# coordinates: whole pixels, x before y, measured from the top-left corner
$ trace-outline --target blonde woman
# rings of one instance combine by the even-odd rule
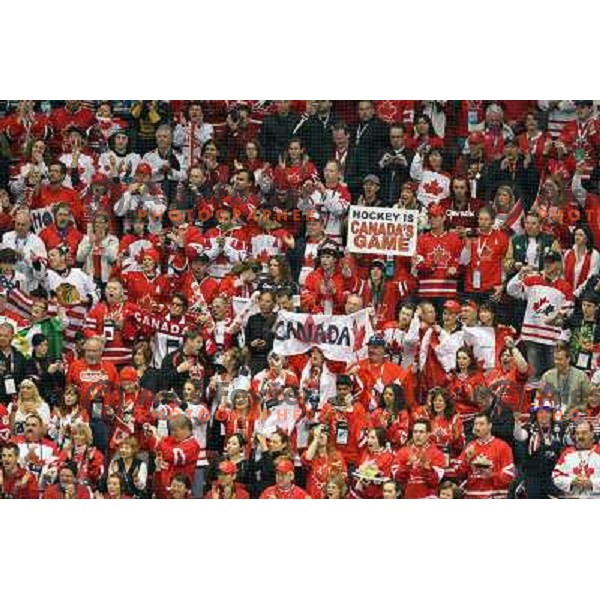
[[[15,436],[24,434],[25,422],[28,416],[36,414],[40,417],[45,427],[48,426],[50,419],[50,409],[47,403],[43,400],[35,383],[30,379],[24,379],[19,386],[17,400],[9,404],[8,409],[10,420],[11,430]]]
[[[93,437],[91,428],[87,423],[81,422],[76,422],[71,429],[72,444],[60,453],[60,463],[74,463],[77,467],[77,482],[82,485],[89,486],[95,491],[104,473],[104,458],[101,452],[93,446]]]

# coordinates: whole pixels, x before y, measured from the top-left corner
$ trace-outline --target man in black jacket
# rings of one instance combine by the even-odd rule
[[[331,111],[332,102],[328,100],[325,101],[315,101],[313,106],[316,106],[316,110],[310,115],[307,113],[303,115],[296,126],[294,134],[302,139],[310,158],[321,174],[328,159],[333,156],[334,151],[333,132],[333,126],[337,120]]]
[[[513,448],[514,444],[514,428],[515,424],[513,412],[509,407],[500,401],[488,387],[480,386],[475,389],[474,400],[478,407],[478,411],[486,413],[491,418],[492,428],[492,435],[503,440]],[[467,431],[467,440],[472,439],[472,432]]]
[[[295,127],[299,119],[298,115],[291,112],[290,107],[290,102],[286,100],[280,100],[276,102],[277,113],[266,117],[263,123],[260,134],[260,142],[265,154],[265,160],[274,165],[278,164],[279,157],[283,154],[286,149],[287,144],[293,133]]]
[[[356,126],[352,130],[351,142],[355,149],[356,157],[356,175],[360,179],[371,173],[377,172],[378,168],[378,162],[384,149],[388,143],[389,139],[388,134],[388,126],[381,120],[375,116],[375,109],[373,101],[367,100],[363,100],[358,102],[358,114],[359,120]]]
[[[25,377],[25,371],[26,360],[22,353],[11,346],[14,335],[14,328],[12,324],[5,322],[0,324],[0,403],[6,405],[16,396],[19,385]]]
[[[203,339],[200,333],[194,329],[184,334],[184,340],[182,348],[177,349],[169,354],[163,359],[159,374],[160,390],[172,390],[177,394],[179,398],[183,398],[183,387],[185,382],[189,379],[202,379],[204,371],[199,355],[203,344]]]
[[[274,311],[275,305],[275,297],[273,292],[268,289],[260,293],[259,302],[259,306],[260,312],[249,317],[245,330],[245,343],[249,353],[249,364],[252,376],[264,369],[268,366],[267,356],[272,349],[274,336],[273,327],[277,316]]]
[[[382,188],[381,196],[386,206],[391,206],[397,202],[400,196],[401,186],[410,179],[409,170],[414,154],[405,144],[405,126],[401,124],[395,124],[390,127],[389,134],[389,139],[390,145],[384,149],[383,153],[378,163]]]

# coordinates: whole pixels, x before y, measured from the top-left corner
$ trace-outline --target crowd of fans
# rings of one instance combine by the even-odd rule
[[[592,101],[5,101],[0,104],[0,496],[4,498],[370,498],[503,498],[592,497],[600,495],[600,370],[600,253],[600,127]],[[347,316],[367,309],[375,334],[364,341],[364,358],[346,363],[327,359],[317,343],[305,354],[285,356],[272,350],[278,311]],[[350,253],[346,247],[348,212],[351,205],[418,210],[418,241],[414,256]]]

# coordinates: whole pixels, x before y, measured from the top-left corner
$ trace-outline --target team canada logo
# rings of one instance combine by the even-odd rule
[[[423,188],[426,193],[435,196],[437,196],[444,192],[444,188],[439,184],[439,182],[435,179],[427,183],[423,184]]]
[[[533,307],[534,313],[548,316],[557,310],[547,297],[543,297],[534,302]]]

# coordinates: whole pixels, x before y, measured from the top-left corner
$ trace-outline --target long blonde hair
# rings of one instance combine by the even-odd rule
[[[34,403],[35,401],[35,413],[39,410],[44,402],[35,383],[30,379],[25,379],[20,383],[17,399],[17,406],[18,410],[24,413],[31,412],[25,410],[23,405],[24,401],[22,397],[22,391],[23,387],[33,387],[34,391],[33,398]]]

